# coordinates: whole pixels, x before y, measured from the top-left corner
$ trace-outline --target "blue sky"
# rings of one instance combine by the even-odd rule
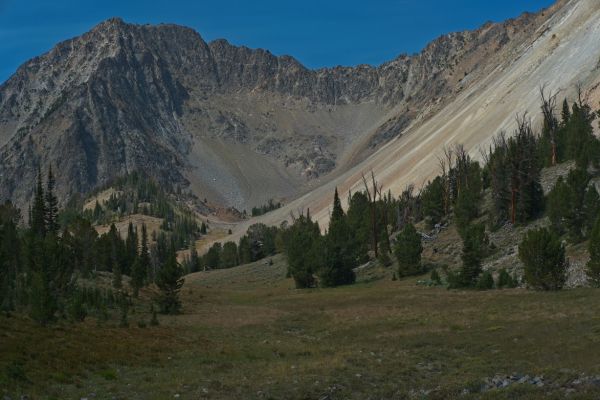
[[[206,41],[224,37],[234,44],[265,48],[278,55],[287,54],[294,56],[307,66],[313,68],[338,65],[379,64],[400,54],[418,52],[427,42],[444,33],[475,28],[487,21],[499,21],[519,15],[522,11],[536,11],[552,4],[553,0],[298,0],[228,0],[194,1],[172,0],[0,0],[0,82],[6,80],[23,62],[48,50],[59,41],[79,35],[103,20],[117,15],[131,23],[174,23],[194,27]]]

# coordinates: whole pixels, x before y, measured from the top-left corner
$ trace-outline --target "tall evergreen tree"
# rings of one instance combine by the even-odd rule
[[[394,248],[394,253],[398,261],[399,268],[398,271],[400,277],[403,277],[422,273],[421,256],[423,249],[421,236],[412,224],[408,223],[404,227],[402,231],[398,234]]]
[[[307,288],[315,286],[315,281],[314,274],[322,268],[324,264],[323,249],[323,242],[318,224],[312,221],[308,211],[306,215],[301,215],[295,219],[294,223],[287,231],[285,237],[285,251],[288,264],[288,273],[293,278],[297,288]]]
[[[45,195],[45,221],[47,232],[56,235],[59,229],[58,218],[58,200],[54,192],[55,186],[55,179],[50,165],[48,170],[47,185]]]
[[[141,262],[140,257],[137,257],[134,262],[131,269],[131,278],[130,282],[133,290],[133,296],[137,298],[138,297],[139,289],[144,286],[144,275],[145,269]]]
[[[143,272],[141,273],[143,282],[147,282],[149,277],[151,276],[151,261],[149,252],[147,228],[144,223],[142,226],[142,234],[141,241],[139,258],[141,267]]]
[[[238,259],[238,251],[236,243],[231,241],[227,241],[223,246],[221,254],[221,263],[223,268],[229,268],[237,266],[239,264]]]
[[[569,123],[570,115],[570,111],[568,101],[566,97],[563,101],[562,106],[561,116],[562,120],[562,124],[565,125]]]
[[[570,238],[573,243],[578,243],[582,241],[585,228],[585,215],[584,204],[585,194],[590,178],[586,170],[578,168],[569,172],[567,179],[567,183],[570,188],[570,201],[569,203],[570,211],[567,215],[567,224]]]
[[[463,238],[463,247],[461,256],[462,264],[459,277],[461,286],[468,287],[473,287],[478,283],[479,276],[482,271],[482,261],[484,253],[485,239],[485,226],[482,224],[469,224],[465,231]]]
[[[124,273],[129,275],[132,274],[131,270],[133,265],[135,261],[138,257],[138,246],[139,242],[138,240],[137,231],[133,225],[130,221],[128,225],[128,230],[127,237],[125,242],[125,246],[127,263]]]
[[[180,312],[181,308],[181,303],[179,297],[179,292],[184,282],[181,269],[177,261],[175,250],[172,249],[165,264],[161,268],[156,277],[156,284],[160,290],[160,293],[157,299],[160,310],[164,314],[176,314]]]
[[[370,219],[370,207],[369,200],[366,194],[362,192],[356,192],[349,196],[347,218],[349,227],[356,241],[354,249],[354,256],[360,264],[368,261],[368,257],[369,243],[371,243],[370,236],[371,232],[370,228],[371,224]]]
[[[595,113],[593,113],[588,105],[573,103],[572,112],[565,126],[565,131],[567,146],[567,155],[569,159],[574,159],[580,169],[586,170],[592,160],[596,166],[598,163],[598,155],[600,145],[598,139],[594,136],[592,123],[595,117]]]
[[[41,171],[38,170],[37,183],[35,190],[34,197],[33,205],[31,209],[30,227],[33,234],[39,238],[45,237],[46,233],[46,205],[43,186],[42,181]]]
[[[354,283],[355,279],[355,275],[353,269],[356,264],[356,260],[354,256],[352,236],[348,225],[346,216],[342,208],[336,187],[334,195],[333,210],[331,215],[329,229],[325,239],[325,261],[323,267],[318,271],[321,286],[329,287]]]
[[[572,210],[571,207],[571,189],[561,175],[558,179],[553,189],[548,195],[548,208],[547,210],[551,225],[555,232],[561,235],[566,232],[568,224],[567,221]]]
[[[423,190],[420,196],[423,214],[429,227],[432,228],[441,221],[445,214],[444,205],[444,188],[442,180],[439,176],[427,184]]]

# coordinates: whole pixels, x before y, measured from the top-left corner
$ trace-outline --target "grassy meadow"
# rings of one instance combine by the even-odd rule
[[[26,393],[31,399],[281,399],[297,399],[510,398],[599,398],[600,388],[590,384],[569,389],[572,381],[584,375],[600,374],[600,290],[580,289],[546,293],[518,289],[483,291],[449,291],[443,288],[417,285],[417,279],[392,281],[392,271],[373,267],[359,271],[359,284],[332,289],[294,290],[291,279],[285,279],[285,261],[278,255],[271,266],[264,261],[231,269],[197,273],[187,277],[182,294],[184,309],[183,315],[160,318],[160,327],[139,327],[137,321],[150,319],[142,309],[129,315],[130,328],[118,328],[118,320],[101,324],[91,318],[80,324],[63,323],[42,329],[23,317],[0,317],[0,384],[11,399]],[[512,373],[543,377],[544,385],[514,384],[506,388],[481,391],[487,379]]]

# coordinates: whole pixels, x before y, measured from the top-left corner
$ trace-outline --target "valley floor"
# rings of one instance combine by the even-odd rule
[[[264,261],[232,269],[199,273],[187,277],[183,291],[184,313],[180,316],[160,318],[161,326],[140,328],[135,321],[149,316],[138,313],[130,316],[130,328],[97,324],[92,318],[79,325],[62,324],[41,330],[23,317],[0,317],[0,387],[11,388],[5,393],[13,400],[26,393],[30,398],[87,399],[293,399],[512,398],[600,398],[600,323],[600,290],[576,289],[547,294],[521,289],[484,291],[449,291],[443,288],[416,285],[417,279],[391,281],[392,271],[370,266],[359,271],[359,284],[335,289],[294,290],[292,281],[285,278],[285,262],[279,255],[271,266]]]

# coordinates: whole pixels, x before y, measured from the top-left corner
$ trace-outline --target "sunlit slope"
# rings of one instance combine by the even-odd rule
[[[567,2],[539,28],[531,42],[513,50],[511,54],[495,66],[487,76],[458,94],[457,98],[424,122],[414,124],[407,129],[402,136],[390,142],[370,157],[333,180],[280,209],[257,220],[271,225],[289,217],[290,213],[310,208],[312,214],[325,228],[335,186],[343,193],[363,187],[361,175],[373,171],[386,192],[389,188],[397,196],[407,184],[413,183],[418,187],[438,173],[438,159],[444,146],[462,143],[474,158],[480,158],[480,149],[488,146],[493,136],[504,129],[509,134],[514,130],[515,116],[527,112],[537,126],[540,120],[539,101],[539,88],[545,84],[546,92],[560,92],[559,98],[566,96],[573,100],[575,86],[580,83],[584,89],[584,96],[597,107],[600,77],[600,3],[596,0],[578,0]],[[238,232],[244,231],[248,224],[257,222],[253,220],[238,227]]]

